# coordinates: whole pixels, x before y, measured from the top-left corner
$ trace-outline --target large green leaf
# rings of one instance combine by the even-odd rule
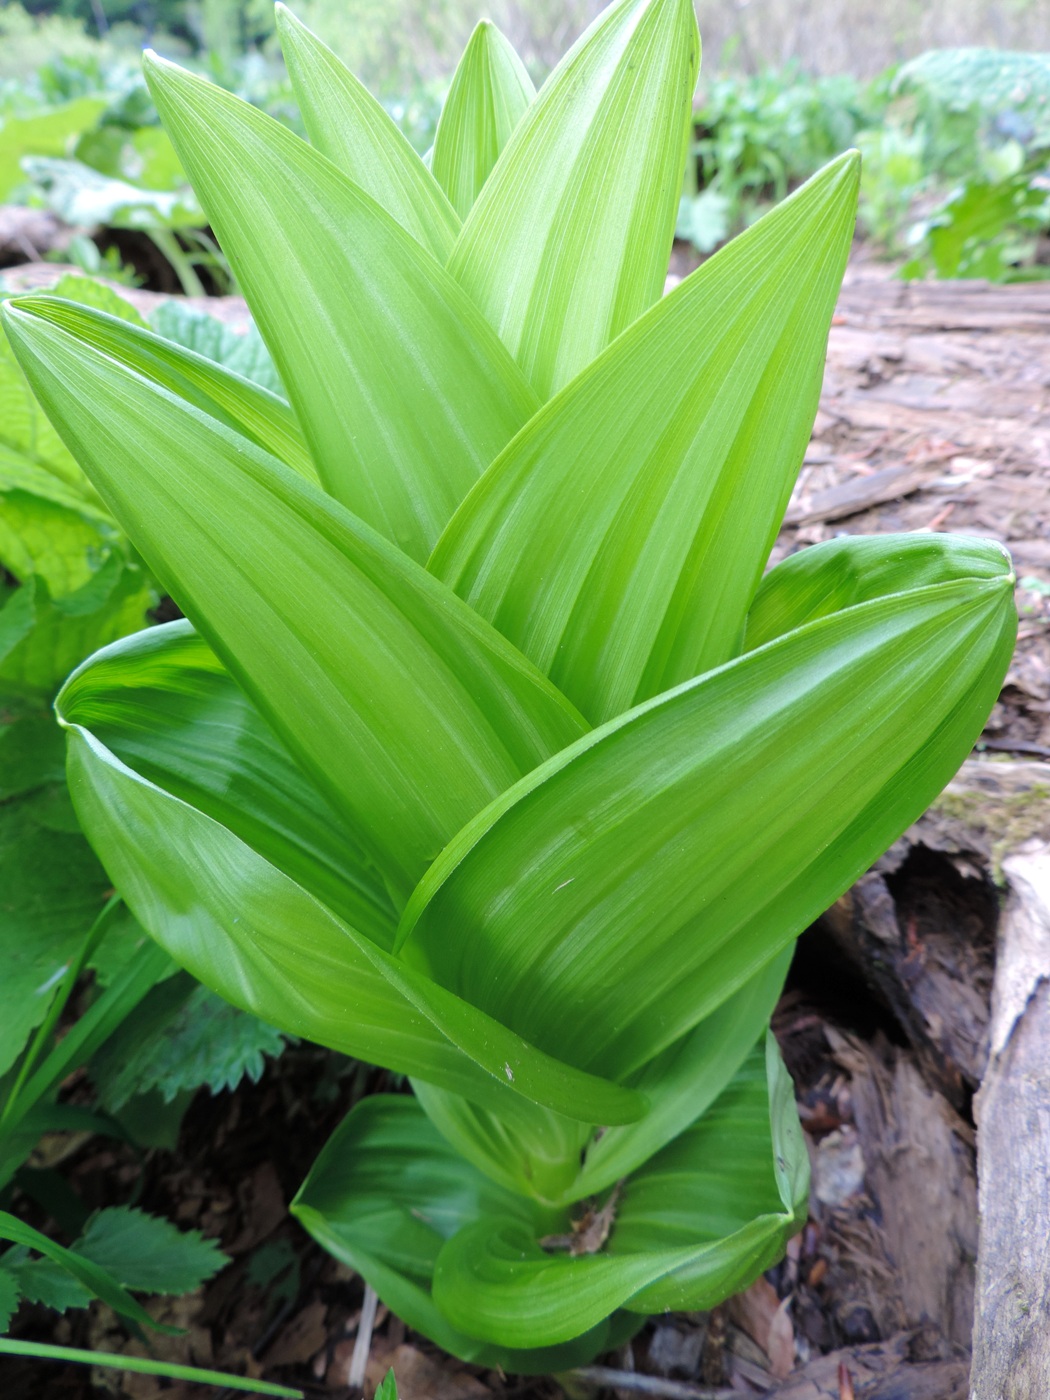
[[[297,420],[287,404],[275,394],[215,362],[212,358],[175,344],[161,335],[99,311],[65,302],[59,319],[68,332],[103,356],[153,381],[208,415],[245,436],[308,479],[317,481],[317,474]]]
[[[340,815],[295,764],[287,750],[187,621],[181,621],[143,631],[97,653],[63,690],[62,702],[118,759],[149,780],[215,818],[344,919],[381,946],[392,946],[397,914],[377,870],[371,866]]]
[[[783,560],[766,574],[748,613],[744,645],[750,651],[805,624],[868,601],[902,591],[951,582],[964,572],[972,578],[993,581],[1003,576],[1004,551],[984,539],[929,533],[869,536],[844,536],[801,550]]]
[[[276,7],[277,32],[300,111],[312,145],[332,162],[434,255],[442,264],[448,260],[461,223],[441,187],[386,110],[333,53],[280,2]]]
[[[404,1321],[462,1359],[520,1374],[548,1373],[586,1362],[635,1330],[630,1319],[600,1319],[593,1330],[568,1345],[549,1347],[540,1342],[534,1350],[513,1350],[478,1341],[468,1320],[466,1328],[453,1327],[434,1304],[431,1291],[435,1262],[445,1241],[481,1216],[518,1221],[531,1237],[567,1227],[565,1214],[544,1209],[495,1184],[458,1155],[437,1132],[410,1097],[372,1095],[357,1105],[330,1139],[290,1207],[303,1225],[327,1250],[367,1279],[385,1302]]]
[[[859,158],[844,155],[708,262],[639,320],[525,426],[472,490],[440,539],[429,567],[537,663],[592,721],[599,722],[729,659],[738,649],[746,612],[777,533],[811,430],[819,398],[828,330],[853,232]]]
[[[1009,559],[998,545],[973,541],[958,547],[950,579],[909,589],[906,566],[896,573],[896,591],[816,620],[603,726],[524,778],[463,830],[426,873],[403,915],[399,943],[402,957],[550,1053],[617,1078],[633,1071],[680,1037],[778,952],[857,878],[943,788],[980,732],[1009,662],[1016,628]]]
[[[567,701],[509,644],[442,585],[313,486],[224,425],[78,339],[67,327],[68,307],[39,297],[7,303],[2,312],[36,391],[125,530],[168,590],[348,824],[395,889],[405,894],[460,826],[525,771],[581,733],[585,726]]]
[[[537,406],[525,380],[471,301],[429,253],[366,193],[311,147],[249,104],[149,54],[145,70],[155,101],[271,352],[328,491],[422,563],[466,490]]]
[[[431,168],[435,178],[461,218],[466,218],[505,145],[535,96],[535,87],[512,45],[491,21],[483,20],[476,27],[457,68],[437,126]]]
[[[452,1324],[503,1345],[524,1347],[568,1341],[586,1332],[619,1306],[642,1313],[676,1309],[706,1310],[749,1283],[782,1254],[785,1243],[806,1219],[808,1162],[788,1079],[771,1036],[765,1048],[759,1047],[706,1115],[624,1182],[607,1247],[589,1256],[547,1252],[525,1222],[495,1212],[453,1235],[439,1253],[434,1270],[434,1301]]]
[[[556,68],[512,136],[465,223],[448,267],[498,331],[542,398],[564,385],[661,294],[680,195],[692,101],[699,64],[700,44],[691,0],[617,0],[596,20]]]
[[[422,1076],[502,1112],[521,1095],[567,1114],[608,1123],[631,1121],[645,1108],[642,1096],[574,1070],[533,1049],[519,1037],[399,963],[371,939],[340,918],[220,821],[193,805],[194,788],[183,781],[178,797],[141,775],[106,748],[89,728],[110,685],[104,652],[80,668],[56,701],[60,720],[69,730],[68,780],[80,821],[130,908],[151,936],[203,984],[275,1027],[401,1072]],[[257,846],[277,850],[288,844],[279,832],[264,840],[259,833],[267,814],[249,782],[247,825]],[[99,697],[93,691],[94,667],[102,668]],[[155,685],[156,667],[146,666],[145,679]],[[202,805],[214,805],[214,795],[204,792]],[[272,808],[280,820],[281,799]]]
[[[634,1170],[699,1118],[734,1076],[764,1030],[783,985],[792,950],[788,948],[689,1033],[645,1066],[630,1082],[647,1096],[646,1113],[633,1124],[590,1132],[584,1125],[533,1105],[510,1121],[444,1090],[415,1080],[413,1087],[426,1114],[442,1134],[468,1160],[494,1180],[517,1192],[552,1205],[565,1205],[606,1190]]]

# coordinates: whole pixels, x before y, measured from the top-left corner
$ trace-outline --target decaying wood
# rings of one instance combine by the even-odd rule
[[[1001,927],[993,1000],[990,1067],[975,1104],[978,1132],[981,1216],[971,1400],[1033,1400],[1050,1394],[1050,841],[1035,841],[1001,862],[1010,892]]]
[[[803,496],[793,503],[786,513],[784,522],[786,526],[811,524],[818,521],[831,522],[848,518],[874,506],[903,498],[923,488],[933,475],[928,471],[917,471],[906,466],[891,466],[867,476],[854,476],[811,497]]]
[[[964,1359],[930,1359],[927,1355],[922,1334],[913,1332],[899,1335],[885,1342],[834,1351],[811,1362],[766,1396],[763,1400],[846,1400],[851,1388],[857,1400],[965,1400],[968,1368]]]
[[[963,1348],[970,1344],[974,1299],[974,1262],[977,1246],[977,1190],[973,1157],[973,1133],[940,1093],[930,1087],[909,1055],[887,1045],[881,1053],[863,1041],[829,1031],[837,1060],[850,1070],[852,1106],[865,1172],[865,1188],[878,1211],[880,1241],[893,1267],[891,1290],[905,1326],[933,1325],[938,1335]],[[877,1291],[886,1295],[884,1279]]]

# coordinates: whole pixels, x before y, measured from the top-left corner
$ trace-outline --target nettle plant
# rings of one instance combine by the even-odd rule
[[[7,302],[4,321],[34,390],[101,497],[188,618],[109,645],[73,673],[57,701],[78,817],[126,902],[156,942],[207,986],[278,1027],[412,1077],[415,1095],[374,1095],[355,1107],[323,1152],[292,1208],[312,1235],[362,1274],[406,1321],[458,1356],[529,1373],[581,1362],[629,1335],[649,1312],[709,1308],[774,1262],[806,1214],[807,1162],[789,1081],[767,1027],[795,939],[931,801],[967,754],[998,692],[1016,633],[1010,562],[997,544],[930,534],[838,539],[789,557],[762,577],[818,407],[826,337],[854,226],[858,158],[844,154],[662,299],[700,54],[691,0],[615,0],[536,93],[505,39],[480,25],[456,73],[428,167],[334,55],[279,6],[279,29],[311,144],[217,87],[150,55],[145,68],[158,109],[278,367],[288,402],[143,330],[81,305],[33,294]]]

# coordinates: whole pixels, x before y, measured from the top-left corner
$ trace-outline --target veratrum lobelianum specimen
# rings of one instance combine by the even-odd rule
[[[279,5],[278,25],[310,143],[203,79],[147,55],[147,77],[162,118],[280,371],[288,402],[138,328],[82,306],[34,294],[7,302],[4,323],[35,391],[93,485],[188,618],[105,647],[70,677],[58,702],[78,816],[118,889],[150,935],[205,984],[278,1027],[413,1077],[415,1095],[373,1095],[354,1108],[324,1151],[292,1207],[314,1236],[368,1279],[392,1310],[454,1354],[519,1372],[553,1370],[596,1356],[663,1308],[708,1309],[775,1261],[805,1216],[808,1168],[788,1077],[766,1028],[796,936],[920,814],[964,759],[996,697],[1016,633],[1010,561],[995,543],[936,534],[835,539],[765,570],[818,407],[825,343],[854,225],[858,157],[847,152],[662,298],[700,49],[690,0],[615,0],[536,92],[505,38],[480,24],[456,73],[428,167],[336,57]]]

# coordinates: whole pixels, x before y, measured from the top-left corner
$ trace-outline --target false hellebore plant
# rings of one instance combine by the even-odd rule
[[[72,675],[58,701],[77,813],[116,885],[152,938],[210,988],[279,1027],[413,1077],[415,1096],[370,1096],[348,1114],[293,1207],[317,1239],[360,1272],[404,1319],[458,1356],[534,1372],[591,1358],[659,1309],[708,1308],[774,1262],[804,1217],[808,1167],[787,1075],[766,1029],[795,937],[930,803],[971,747],[996,696],[1016,631],[1009,560],[994,543],[934,535],[838,539],[791,556],[762,577],[816,413],[826,339],[854,224],[858,158],[846,153],[661,299],[700,51],[691,0],[615,0],[536,93],[503,36],[482,24],[459,64],[428,167],[335,56],[279,6],[279,27],[310,144],[201,78],[147,56],[156,105],[278,366],[289,402],[110,315],[37,294],[6,303],[6,326],[31,383],[83,470],[188,618],[106,646]]]

